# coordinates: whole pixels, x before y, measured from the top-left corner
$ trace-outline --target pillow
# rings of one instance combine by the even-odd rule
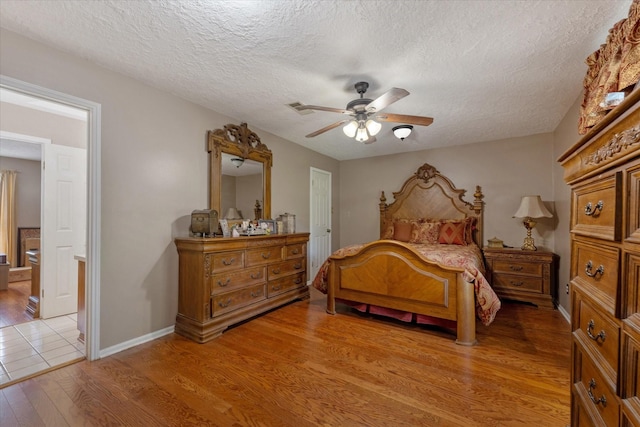
[[[439,234],[441,226],[441,222],[417,222],[413,224],[411,235],[410,243],[427,244],[433,244],[438,243],[439,239]]]
[[[409,242],[411,238],[412,227],[413,227],[411,222],[395,222],[394,224],[393,239],[404,242]]]
[[[445,244],[450,244],[467,245],[473,243],[473,232],[477,219],[476,217],[468,217],[468,218],[457,220],[441,220],[441,227],[438,242]]]

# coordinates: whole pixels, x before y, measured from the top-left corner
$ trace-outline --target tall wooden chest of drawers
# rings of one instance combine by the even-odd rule
[[[206,342],[218,336],[231,325],[247,319],[297,299],[309,299],[306,272],[307,256],[306,247],[310,233],[294,233],[263,236],[255,236],[228,238],[178,238],[174,240],[179,254],[179,296],[175,332],[201,343]]]
[[[571,218],[571,320],[573,333],[572,352],[572,426],[640,426],[640,141],[640,91],[636,90],[559,159],[565,170],[565,181],[572,187]]]

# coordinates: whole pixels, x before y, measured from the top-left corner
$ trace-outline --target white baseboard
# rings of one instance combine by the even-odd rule
[[[100,359],[106,357],[125,350],[161,337],[170,334],[174,332],[175,326],[173,325],[166,328],[141,336],[107,348],[100,350],[99,355]]]
[[[571,322],[570,314],[566,311],[564,307],[560,305],[557,306],[558,310],[567,321],[568,323],[572,323]]]

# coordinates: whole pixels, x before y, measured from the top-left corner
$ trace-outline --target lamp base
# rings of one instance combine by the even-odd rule
[[[534,239],[531,237],[527,237],[524,239],[524,243],[522,247],[521,248],[522,250],[537,251],[537,247],[534,244]]]

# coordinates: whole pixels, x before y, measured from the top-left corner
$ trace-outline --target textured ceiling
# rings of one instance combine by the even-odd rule
[[[297,0],[281,1],[158,1],[154,0],[64,1],[1,0],[0,5],[0,26],[69,52],[229,116],[339,160],[359,158],[521,136],[553,131],[580,93],[582,80],[587,69],[583,60],[603,43],[612,24],[626,17],[632,0],[454,1]],[[346,137],[339,127],[312,139],[304,136],[343,118],[340,114],[321,111],[303,116],[285,105],[295,102],[341,108],[357,97],[352,84],[362,80],[371,83],[366,97],[373,99],[393,87],[405,88],[412,94],[386,108],[384,112],[434,117],[432,126],[418,128],[402,143],[391,134],[392,123],[384,123],[376,143],[364,145]]]

